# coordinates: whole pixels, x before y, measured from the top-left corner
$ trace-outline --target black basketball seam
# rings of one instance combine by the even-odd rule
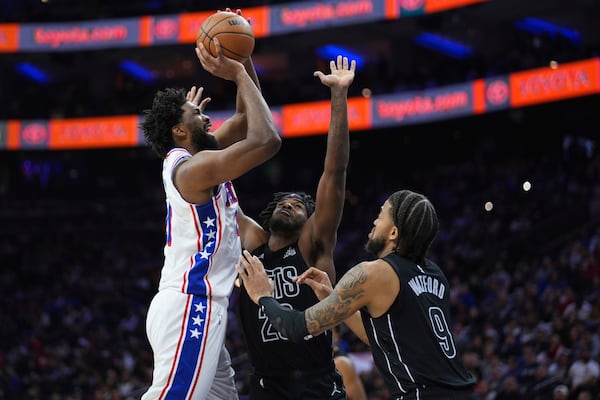
[[[220,19],[213,24],[205,30],[204,25],[208,22],[210,23],[213,18],[220,14],[215,14],[211,16],[202,24],[200,29],[205,38],[202,38],[202,44],[207,37],[211,42],[218,34],[236,34],[248,37],[254,39],[254,34],[244,33],[246,32],[230,31],[221,31],[211,36],[209,32],[222,22],[232,18],[238,17],[238,15],[233,15]],[[228,52],[241,58],[245,58],[248,57],[244,54],[241,54],[228,48],[225,46],[221,45],[221,49],[229,51]]]
[[[216,36],[220,34],[235,34],[239,35],[246,36],[253,38],[254,36],[253,34],[249,34],[244,32],[234,31],[221,31],[214,35]],[[214,36],[213,37],[214,39]]]
[[[248,56],[244,54],[241,54],[228,48],[222,44],[221,47],[224,50],[226,50],[233,54],[243,58],[245,58]],[[215,37],[221,34],[228,33],[238,34],[241,35],[251,37],[253,37],[250,35],[237,32],[220,32],[216,34]]]
[[[202,32],[208,37],[212,40],[213,36],[209,36],[210,31],[220,23],[229,19],[238,17],[236,16],[238,15],[233,15],[220,19],[214,23],[214,24],[209,27],[207,27],[207,30],[204,30],[203,27],[204,24],[202,24],[201,29]],[[209,18],[206,22],[210,22],[214,17],[219,15],[218,13],[209,17]]]

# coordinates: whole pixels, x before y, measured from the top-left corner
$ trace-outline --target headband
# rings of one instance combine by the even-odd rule
[[[296,193],[290,193],[283,196],[282,199],[292,198],[300,201],[304,204],[305,208],[307,211],[307,215],[310,216],[314,211],[314,206],[308,201],[306,197]]]

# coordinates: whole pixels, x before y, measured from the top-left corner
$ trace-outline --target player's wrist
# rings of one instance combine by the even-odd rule
[[[239,86],[243,81],[247,79],[251,81],[250,77],[244,65],[240,64],[239,63],[239,68],[236,67],[236,71],[232,80]]]
[[[349,88],[335,85],[330,87],[331,91],[331,96],[335,98],[337,98],[335,97],[343,98],[347,97],[348,91]]]

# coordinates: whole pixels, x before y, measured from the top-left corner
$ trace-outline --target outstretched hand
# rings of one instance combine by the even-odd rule
[[[250,254],[247,250],[243,250],[242,254],[240,257],[240,263],[235,265],[237,271],[246,291],[253,302],[257,304],[260,298],[266,296],[272,296],[274,289],[274,285],[271,279],[267,277],[266,272],[262,263],[257,257]]]
[[[330,65],[331,73],[327,75],[324,74],[320,71],[315,71],[314,76],[318,77],[323,84],[331,88],[336,87],[347,89],[353,81],[355,75],[356,61],[352,60],[349,64],[349,59],[338,54],[336,62],[335,60],[330,61]]]
[[[186,96],[186,100],[199,107],[200,111],[203,112],[206,106],[211,100],[210,96],[203,99],[202,100],[202,96],[204,88],[200,87],[192,86],[192,88],[187,92]]]
[[[314,267],[311,267],[294,280],[299,284],[305,284],[309,286],[313,291],[319,300],[322,300],[330,295],[333,291],[332,284],[327,273]]]

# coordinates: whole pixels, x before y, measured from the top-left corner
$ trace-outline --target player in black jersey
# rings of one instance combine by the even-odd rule
[[[273,288],[259,259],[244,251],[236,268],[249,295],[262,309],[274,328],[283,333],[292,341],[301,343],[308,338],[314,337],[338,324],[345,322],[359,338],[370,345],[375,364],[382,374],[393,399],[412,400],[454,400],[473,399],[472,388],[476,380],[464,367],[452,334],[450,314],[450,289],[447,279],[439,267],[425,256],[438,231],[438,221],[434,207],[425,196],[408,190],[394,192],[384,203],[369,235],[365,249],[379,257],[373,261],[361,262],[348,271],[333,289],[327,275],[312,267],[295,281],[309,285],[321,301],[303,312],[283,307],[272,296]]]
[[[335,281],[335,270],[333,254],[336,243],[337,230],[341,221],[345,194],[346,169],[349,161],[349,137],[347,99],[348,89],[354,79],[356,63],[338,55],[336,60],[330,62],[331,72],[326,75],[319,71],[314,73],[331,91],[331,114],[323,172],[319,181],[314,202],[311,196],[303,192],[276,193],[273,200],[260,214],[261,225],[241,213],[238,218],[242,247],[261,258],[269,275],[277,285],[274,296],[289,307],[304,310],[319,301],[309,286],[297,284],[294,280],[311,266],[316,266],[326,273],[331,281]],[[253,371],[250,381],[250,400],[325,400],[346,398],[342,380],[333,363],[332,340],[330,331],[303,343],[294,343],[271,326],[265,315],[247,295],[242,286],[239,299],[239,315],[244,334]]]

